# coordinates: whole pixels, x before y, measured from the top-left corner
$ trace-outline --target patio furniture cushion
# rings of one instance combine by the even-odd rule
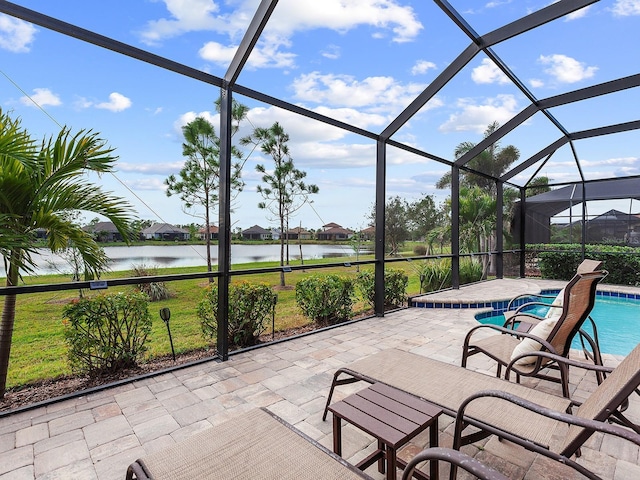
[[[542,344],[531,338],[523,338],[513,349],[510,359],[513,360],[519,356],[541,350]],[[529,333],[534,336],[544,339],[547,339],[561,315],[557,314],[546,319],[535,325]],[[525,365],[535,363],[537,359],[535,356],[520,358],[514,363],[517,365]]]
[[[549,318],[558,315],[559,309],[556,307],[562,307],[563,303],[565,288],[562,288],[550,305],[552,305],[545,314],[545,318]]]

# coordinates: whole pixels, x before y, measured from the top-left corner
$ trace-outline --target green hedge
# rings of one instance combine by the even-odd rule
[[[408,276],[403,270],[390,268],[385,270],[384,279],[385,284],[384,301],[385,307],[399,307],[403,305],[406,300],[406,291],[408,284]],[[356,285],[364,300],[368,301],[372,308],[375,308],[375,275],[373,271],[362,271],[357,274]]]
[[[243,282],[229,284],[228,338],[229,345],[243,347],[254,345],[261,334],[266,330],[268,323],[272,318],[277,300],[277,296],[269,285]],[[202,299],[197,306],[197,312],[205,338],[212,340],[217,338],[218,314],[218,290],[216,284],[207,287]]]
[[[585,258],[603,261],[603,268],[609,272],[603,283],[622,285],[640,285],[640,251],[634,247],[602,245],[585,245]],[[577,267],[582,261],[581,244],[548,244],[546,245],[527,245],[527,251],[533,255],[537,255],[539,267],[543,278],[567,280],[571,279],[575,274]]]
[[[296,301],[305,316],[322,325],[327,325],[351,318],[355,294],[354,281],[349,277],[332,274],[326,276],[314,275],[301,280],[297,283],[295,289]]]

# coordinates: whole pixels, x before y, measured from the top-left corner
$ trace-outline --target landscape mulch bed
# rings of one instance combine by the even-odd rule
[[[175,362],[171,355],[167,355],[151,359],[134,368],[124,369],[117,372],[93,376],[72,375],[36,382],[7,390],[4,399],[0,401],[0,412],[11,411],[64,396],[150,373],[162,371],[176,366],[188,364],[203,359],[215,357],[215,349],[201,349],[176,355]],[[262,335],[258,342],[264,343],[289,337],[310,331],[317,327],[313,324],[281,331]]]

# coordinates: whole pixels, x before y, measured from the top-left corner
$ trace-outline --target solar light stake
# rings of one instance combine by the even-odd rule
[[[162,320],[163,320],[167,327],[170,342],[172,353],[174,363],[176,359],[175,354],[169,323],[170,318],[171,314],[170,310],[168,307],[164,307],[160,309],[159,313]]]

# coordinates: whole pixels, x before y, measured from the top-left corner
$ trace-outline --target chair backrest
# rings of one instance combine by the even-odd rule
[[[588,259],[584,259],[581,263],[577,268],[576,273],[579,274],[584,273],[593,272],[599,269],[602,265],[603,261]]]
[[[598,283],[609,273],[605,270],[577,273],[572,280],[565,286],[562,312],[555,326],[548,336],[547,340],[554,348],[559,355],[567,356],[569,352],[572,340],[588,317],[595,303],[596,289]]]
[[[640,384],[640,343],[621,362],[583,403],[576,411],[574,415],[584,418],[601,421],[606,421],[613,411],[619,408]],[[563,453],[569,456],[574,454],[577,450],[593,433],[581,427],[571,425],[564,442]]]

